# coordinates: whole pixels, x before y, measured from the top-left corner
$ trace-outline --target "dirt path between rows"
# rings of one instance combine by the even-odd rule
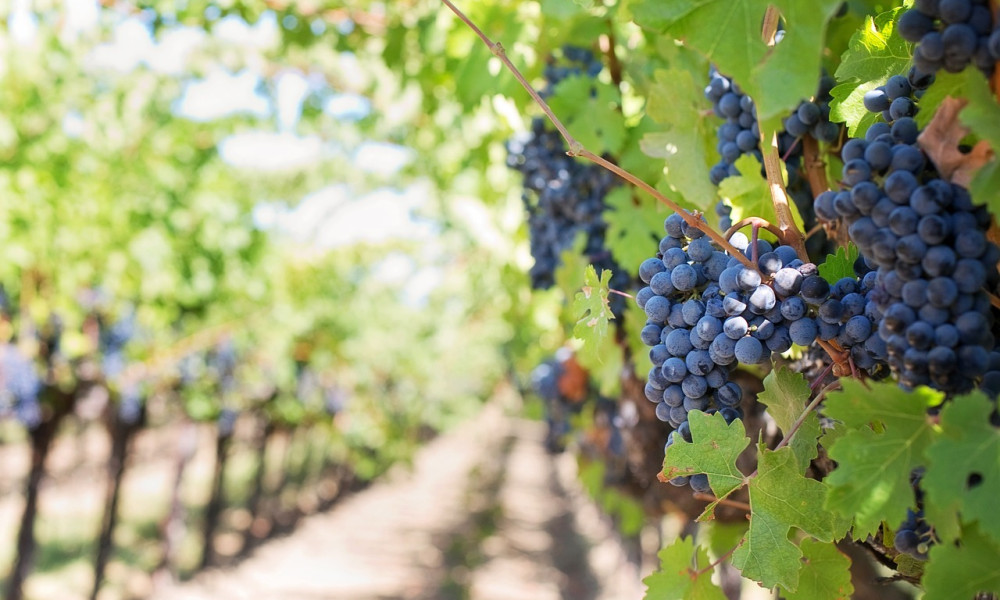
[[[411,469],[398,469],[372,486],[338,503],[331,511],[305,518],[293,534],[267,543],[236,567],[203,572],[190,582],[161,591],[156,600],[273,600],[629,600],[642,598],[641,575],[606,522],[581,493],[575,479],[575,465],[570,455],[550,456],[543,447],[544,430],[542,424],[506,417],[498,406],[490,405],[476,418],[427,444],[418,454]]]

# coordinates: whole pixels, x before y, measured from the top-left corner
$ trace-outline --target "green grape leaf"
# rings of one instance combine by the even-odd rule
[[[734,547],[741,542],[747,531],[749,524],[747,520],[730,523],[715,521],[704,523],[699,526],[699,531],[705,533],[711,554],[716,557],[724,556]]]
[[[850,600],[854,590],[851,580],[850,570],[851,560],[837,549],[834,544],[820,542],[807,538],[802,540],[800,547],[803,555],[798,588],[793,592],[784,589],[781,595],[787,600]]]
[[[736,459],[749,444],[750,440],[745,434],[745,430],[741,420],[736,420],[727,425],[722,414],[718,413],[710,415],[700,411],[692,411],[689,415],[689,420],[693,442],[689,444],[680,439],[666,449],[662,476],[668,480],[675,477],[702,473],[707,474],[712,489],[717,497],[722,498],[743,485],[745,477],[736,466]],[[708,515],[712,506],[705,510]]]
[[[647,587],[643,600],[725,600],[725,593],[711,581],[712,569],[702,572],[710,563],[706,549],[699,546],[696,550],[692,537],[677,539],[659,552],[660,569],[642,580]]]
[[[772,223],[776,223],[777,219],[768,185],[766,179],[760,176],[762,166],[752,155],[744,154],[734,163],[741,175],[724,179],[719,186],[718,195],[722,198],[726,199],[733,208],[731,216],[734,223],[744,218],[752,216],[760,217]],[[792,212],[793,218],[799,229],[803,230],[803,221],[794,202],[790,202],[789,206]],[[762,228],[761,233],[765,233]]]
[[[941,394],[925,388],[905,392],[894,383],[870,384],[870,388],[857,380],[843,379],[842,390],[827,395],[823,412],[828,417],[842,422],[846,431],[827,447],[829,455],[839,465],[825,480],[830,488],[825,507],[854,520],[854,535],[861,539],[876,532],[881,522],[898,523],[904,519],[907,507],[915,506],[915,498],[909,482],[910,471],[925,463],[924,453],[935,437],[934,427],[926,416],[926,408],[941,402]]]
[[[573,335],[583,343],[577,355],[581,365],[587,369],[603,395],[616,395],[620,387],[620,374],[624,359],[610,330],[609,323],[614,317],[610,309],[608,286],[612,273],[610,270],[603,270],[599,279],[593,265],[586,265],[583,286],[576,294],[572,306],[573,314],[579,316],[573,329]]]
[[[880,120],[880,115],[867,111],[863,104],[863,96],[869,91],[881,84],[880,80],[858,84],[854,82],[843,83],[836,86],[831,90],[831,102],[830,121],[835,122],[844,122],[847,126],[849,137],[863,137],[870,126]],[[837,171],[834,180],[839,180],[841,172]]]
[[[818,267],[819,275],[832,284],[843,278],[850,277],[855,278],[854,262],[859,258],[859,250],[853,243],[849,243],[847,248],[838,247],[835,254],[828,255],[825,261]]]
[[[965,85],[962,90],[969,101],[968,105],[960,112],[960,120],[979,138],[987,141],[995,151],[1000,150],[1000,108],[993,96],[986,81],[975,67],[971,66],[961,75],[965,75]]]
[[[615,86],[581,75],[569,77],[559,82],[548,102],[551,108],[570,132],[585,148],[598,155],[606,153],[617,155],[623,146],[627,133],[624,117],[618,108],[620,104],[620,94]]]
[[[621,268],[631,273],[637,273],[641,263],[655,254],[659,240],[664,234],[663,223],[669,211],[659,203],[649,199],[638,199],[630,187],[621,186],[611,191],[605,198],[606,209],[602,215],[607,225],[604,241]]]
[[[649,156],[663,159],[666,166],[666,179],[669,185],[700,210],[706,210],[714,204],[716,192],[709,179],[710,147],[707,140],[713,139],[713,124],[705,113],[705,102],[701,85],[695,79],[690,71],[673,68],[657,71],[649,93],[648,116],[664,127],[663,131],[645,134],[640,144],[643,152]]]
[[[758,395],[758,401],[766,405],[767,410],[783,433],[787,434],[801,415],[809,401],[811,390],[804,376],[785,367],[781,367],[772,371],[763,381],[764,391]],[[792,449],[798,463],[800,473],[804,473],[811,460],[817,456],[817,443],[820,433],[820,424],[816,412],[812,411],[806,417],[789,445]]]
[[[789,540],[789,531],[793,526],[824,542],[832,542],[846,530],[847,523],[823,507],[823,501],[829,491],[824,483],[802,476],[797,459],[789,446],[773,452],[761,443],[758,448],[758,475],[749,482],[750,504],[752,508],[748,532],[741,546],[734,552],[732,560],[734,566],[742,571],[743,576],[754,580],[769,588],[779,584],[791,592],[798,589],[802,553],[799,547]]]
[[[818,0],[808,3],[792,0],[690,0],[675,2],[644,0],[631,5],[635,22],[645,28],[664,32],[702,53],[718,67],[721,72],[733,78],[755,101],[758,117],[765,131],[774,129],[782,115],[797,105],[800,100],[814,96],[820,72],[824,35],[827,22],[839,6],[838,0]],[[769,3],[776,6],[789,26],[781,43],[769,49],[761,38],[761,24]]]
[[[928,88],[920,99],[920,109],[915,118],[919,126],[922,130],[931,120],[942,101],[947,97],[968,97],[971,83],[977,78],[981,80],[982,76],[976,67],[971,65],[960,73],[949,73],[943,69],[936,74],[934,83]]]
[[[907,9],[900,7],[873,17],[866,18],[865,24],[852,38],[835,74],[837,80],[843,82],[832,90],[831,120],[846,122],[850,137],[862,136],[869,126],[878,120],[878,116],[867,111],[863,105],[863,94],[885,82],[890,76],[907,72],[912,56],[910,46],[896,31],[894,25],[899,13]]]
[[[991,537],[994,543],[1000,544],[1000,521],[996,517],[996,500],[1000,495],[1000,430],[991,424],[990,415],[995,405],[981,393],[955,398],[941,412],[941,435],[927,451],[928,465],[922,481],[927,500],[926,505],[928,519],[936,524],[940,521],[946,523],[950,520],[940,513],[960,514],[963,522],[970,523],[978,521],[978,528],[985,535]],[[938,533],[946,542],[958,536],[959,531],[942,528]]]
[[[975,135],[989,143],[995,154],[994,158],[980,169],[970,184],[970,192],[977,201],[985,203],[992,213],[997,214],[1000,210],[1000,198],[995,192],[1000,186],[1000,159],[995,157],[1000,155],[1000,108],[991,95],[988,86],[977,71],[968,74],[966,96],[970,102],[960,113],[959,118]]]
[[[922,581],[925,593],[924,600],[945,600],[973,598],[979,593],[984,592],[1000,594],[1000,547],[973,527],[963,530],[960,546],[950,543],[933,545],[929,552],[929,557]]]
[[[613,272],[609,270],[603,270],[599,279],[593,265],[587,265],[584,276],[584,284],[580,291],[576,294],[573,306],[574,313],[580,316],[573,330],[574,336],[585,343],[581,355],[593,354],[593,348],[600,346],[600,342],[608,337],[610,320],[614,319],[608,300],[608,285]]]
[[[977,203],[985,203],[992,214],[996,214],[1000,213],[1000,199],[995,192],[1000,186],[1000,160],[994,159],[982,167],[973,178],[969,190],[971,194]]]

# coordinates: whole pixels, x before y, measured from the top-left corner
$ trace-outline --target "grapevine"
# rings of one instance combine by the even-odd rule
[[[943,525],[941,508],[928,508],[936,493],[925,493],[928,456],[933,457],[934,435],[923,442],[919,454],[892,466],[896,499],[875,518],[852,515],[846,474],[857,468],[852,436],[824,445],[818,415],[845,422],[849,393],[898,386],[897,403],[918,392],[933,401],[906,409],[914,415],[952,414],[952,401],[979,388],[988,412],[996,414],[997,353],[990,291],[997,286],[1000,252],[987,235],[993,218],[983,203],[937,169],[939,149],[929,153],[917,112],[934,84],[943,37],[946,69],[955,74],[972,61],[988,77],[994,72],[992,15],[982,2],[920,3],[880,22],[887,32],[895,21],[904,40],[919,41],[911,65],[903,63],[862,97],[870,117],[851,117],[852,132],[862,120],[868,131],[845,141],[832,113],[843,97],[831,93],[838,82],[824,74],[817,97],[798,101],[780,122],[786,131],[764,130],[753,96],[713,64],[704,91],[714,115],[725,120],[716,130],[719,162],[706,171],[709,182],[717,186],[730,178],[753,178],[734,164],[747,154],[761,162],[778,224],[745,213],[734,225],[731,200],[713,200],[721,232],[715,233],[706,221],[671,203],[656,254],[639,265],[637,274],[644,285],[634,296],[646,319],[638,336],[649,349],[649,368],[642,395],[655,406],[655,417],[670,426],[661,481],[692,488],[697,496],[714,500],[705,513],[730,502],[726,497],[745,488],[749,491],[750,529],[741,542],[723,556],[749,578],[793,593],[799,584],[799,570],[750,547],[763,519],[774,519],[761,495],[763,473],[778,469],[778,457],[798,463],[800,492],[826,499],[835,521],[786,521],[824,544],[843,537],[876,550],[883,560],[900,565],[902,579],[920,582],[896,557],[905,554],[929,566],[925,583],[930,597],[944,589],[935,565],[942,539],[955,539],[966,526]],[[798,199],[832,235],[857,249],[858,256],[812,261],[789,209],[778,158],[784,158],[789,190],[809,181],[808,197]],[[764,395],[747,399],[730,377],[736,369],[767,369],[794,348],[822,348],[827,356],[811,384],[786,370],[774,370],[764,379]],[[773,448],[759,447],[757,470],[745,477],[730,462],[742,447],[747,405],[766,403],[785,435]],[[820,161],[816,148],[843,162],[842,174],[832,190],[822,189],[826,179],[802,171],[802,138],[809,138],[810,163]],[[508,58],[502,59],[568,142],[569,155],[594,159],[573,138]],[[776,12],[768,6],[761,35],[769,46],[787,42]],[[594,161],[648,192],[649,185],[601,159]],[[816,466],[818,441],[839,465]],[[891,431],[895,426],[887,413],[874,419]],[[449,0],[442,1],[468,25],[475,27]],[[985,585],[974,593],[1000,592],[1000,586]],[[493,49],[500,48],[476,28],[480,38]],[[776,245],[761,238],[763,231],[775,234]],[[774,572],[761,571],[761,562],[771,564]],[[708,457],[709,448],[729,458]],[[656,576],[648,580],[653,598]]]

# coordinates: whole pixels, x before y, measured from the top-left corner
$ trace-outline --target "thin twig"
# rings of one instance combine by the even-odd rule
[[[820,374],[810,385],[810,389],[813,393],[821,385],[822,381],[826,376],[830,374],[834,363],[829,363]]]
[[[782,237],[796,252],[800,259],[806,262],[810,262],[804,244],[804,238],[794,221],[781,176],[780,157],[778,150],[777,132],[767,132],[761,129],[761,146],[767,182],[778,221],[778,228],[786,234]],[[774,46],[778,23],[780,14],[774,4],[767,6],[762,29],[762,38],[768,46]]]
[[[731,500],[727,498],[719,498],[711,494],[697,492],[693,494],[694,499],[710,502],[714,502],[723,505],[728,506],[749,512],[752,510],[750,504],[742,502]]]
[[[727,559],[743,544],[743,540],[742,540],[714,561],[702,569],[700,569],[694,573],[695,577],[700,576],[712,571],[716,567]]]
[[[472,30],[516,78],[557,129],[569,148],[568,155],[587,159],[607,169],[626,181],[648,193],[678,215],[690,226],[703,232],[724,250],[747,267],[756,271],[756,266],[709,225],[687,211],[642,180],[607,160],[585,149],[582,144],[573,137],[536,90],[531,86],[509,58],[500,42],[494,42],[459,9],[449,0],[440,0]]]
[[[806,171],[811,193],[814,198],[823,192],[829,190],[829,185],[826,175],[826,164],[822,159],[819,150],[819,142],[809,134],[803,140],[803,165]]]
[[[1000,298],[998,298],[995,294],[988,292],[986,293],[988,294],[990,301],[991,305],[995,307],[996,308],[1000,308]]]
[[[622,65],[617,56],[615,48],[616,40],[614,30],[614,22],[610,19],[607,20],[608,28],[608,33],[601,35],[601,43],[607,42],[607,48],[601,48],[608,60],[608,67],[612,81],[616,87],[620,87],[622,80]]]
[[[746,217],[735,223],[723,234],[728,239],[735,233],[747,225],[751,225],[768,230],[781,240],[783,233],[777,226],[762,218],[758,217]]]
[[[808,416],[822,401],[828,392],[833,390],[840,385],[839,381],[834,381],[821,390],[805,409],[779,443],[774,450],[776,451],[788,445],[796,433],[800,428]]]
[[[619,295],[633,300],[634,296],[628,293],[624,292],[623,292],[609,287],[608,291],[609,293]]]

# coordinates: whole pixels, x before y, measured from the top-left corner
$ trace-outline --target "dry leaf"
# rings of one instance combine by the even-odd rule
[[[967,188],[972,178],[981,167],[992,159],[993,151],[986,141],[979,141],[968,154],[959,151],[959,142],[970,132],[958,119],[958,115],[968,100],[947,97],[942,102],[933,118],[918,138],[918,144],[928,156],[944,179]]]

